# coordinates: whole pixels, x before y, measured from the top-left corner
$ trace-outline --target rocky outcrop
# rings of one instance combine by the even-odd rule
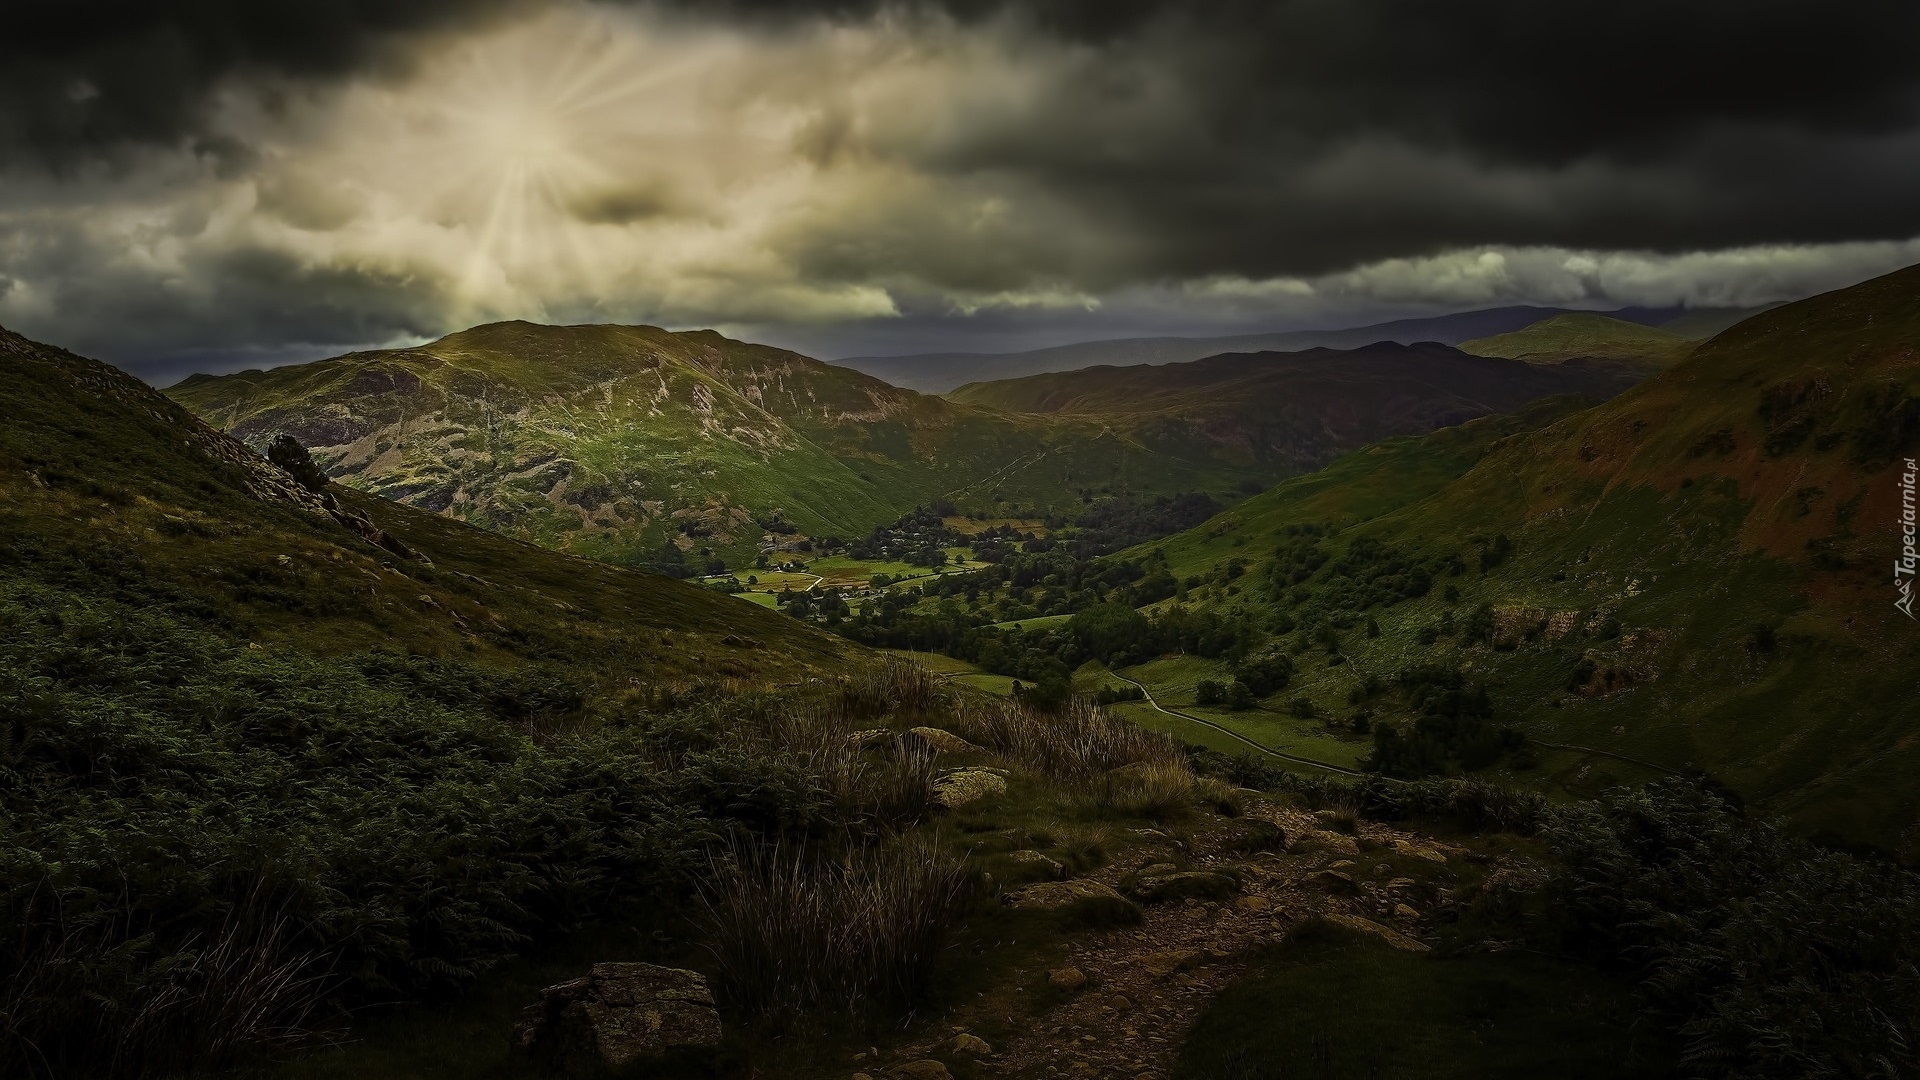
[[[1212,871],[1182,870],[1171,864],[1156,864],[1144,868],[1128,878],[1123,887],[1125,894],[1141,903],[1161,903],[1192,898],[1207,900],[1223,900],[1240,892],[1240,882],[1229,874]]]
[[[1007,895],[1006,902],[1012,908],[1060,913],[1097,923],[1137,923],[1141,916],[1137,907],[1111,887],[1099,882],[1084,880],[1070,880],[1035,884]]]
[[[947,809],[956,809],[972,804],[990,796],[1004,793],[1007,788],[1006,780],[998,772],[984,768],[967,768],[953,771],[935,780],[933,785],[934,801]]]
[[[696,972],[642,963],[604,963],[595,965],[586,976],[545,988],[541,1001],[525,1010],[513,1033],[514,1046],[522,1052],[554,1061],[570,1076],[654,1076],[662,1069],[693,1068],[709,1063],[721,1043],[722,1029],[706,978]]]
[[[920,740],[937,752],[953,754],[980,753],[982,749],[964,738],[943,729],[923,726],[911,728],[907,733],[910,738]]]

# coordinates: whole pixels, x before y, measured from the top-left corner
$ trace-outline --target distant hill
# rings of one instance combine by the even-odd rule
[[[1349,448],[1401,435],[1417,434],[1491,414],[1513,412],[1541,398],[1569,395],[1599,400],[1628,388],[1636,375],[1587,360],[1551,366],[1472,356],[1446,345],[1378,343],[1351,350],[1315,349],[1292,353],[1227,354],[1184,363],[1121,368],[1101,367],[964,386],[948,395],[956,402],[1064,418],[1092,418],[1163,439],[1211,439],[1281,475],[1315,469]]]
[[[1387,340],[1404,344],[1426,341],[1454,344],[1519,330],[1570,309],[1516,305],[1436,317],[1399,320],[1352,328],[1209,337],[1148,337],[1087,342],[1012,353],[938,353],[897,356],[856,356],[836,361],[894,384],[926,393],[946,393],[966,383],[1000,380],[1101,365],[1114,366],[1178,363],[1230,352],[1297,351],[1314,348],[1350,349]],[[1736,309],[1628,308],[1606,314],[1625,321],[1654,325],[1687,318],[1711,319]]]
[[[1350,734],[1346,719],[1363,709],[1407,738],[1421,730],[1390,689],[1395,672],[1437,664],[1489,689],[1496,715],[1539,740],[1548,777],[1579,790],[1670,771],[1702,769],[1766,811],[1788,815],[1804,830],[1920,858],[1920,627],[1894,606],[1903,462],[1920,453],[1920,266],[1753,316],[1695,348],[1682,360],[1613,400],[1530,433],[1483,441],[1453,432],[1371,448],[1255,497],[1190,532],[1156,544],[1183,580],[1223,580],[1229,563],[1244,563],[1239,592],[1206,600],[1224,617],[1236,611],[1297,627],[1296,693]],[[1431,579],[1395,578],[1400,591],[1362,611],[1350,607],[1374,567],[1417,567]],[[1341,662],[1312,662],[1312,650],[1336,640]]]
[[[1696,341],[1669,330],[1593,313],[1570,313],[1549,317],[1518,331],[1462,342],[1461,350],[1475,355],[1551,363],[1577,358],[1600,358],[1636,362],[1650,369],[1666,366],[1687,354]]]

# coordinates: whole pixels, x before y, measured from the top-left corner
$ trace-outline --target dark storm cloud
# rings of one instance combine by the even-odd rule
[[[836,332],[939,336],[963,324],[1008,348],[1024,335],[1223,331],[1296,318],[1330,323],[1482,303],[1573,302],[1595,306],[1779,299],[1891,268],[1920,234],[1920,4],[1909,0],[1577,0],[1125,0],[1010,3],[975,0],[202,0],[105,3],[82,0],[9,11],[0,30],[0,319],[119,358],[427,337],[485,317],[595,318],[796,328],[828,354]],[[540,93],[495,95],[500,124],[450,128],[445,118],[505,78],[544,93],[549,73],[590,75],[600,114],[540,119]],[[502,160],[528,166],[527,144],[564,183],[552,206],[504,196]],[[470,44],[494,58],[464,83],[459,63]],[[608,38],[618,62],[582,64]],[[532,257],[563,248],[580,266]]]
[[[1920,234],[1920,5],[1907,1],[1666,0],[1601,3],[1517,3],[1510,0],[1284,0],[1261,3],[1039,5],[1014,19],[1100,47],[1099,62],[1017,124],[980,129],[973,137],[909,150],[921,165],[956,172],[1013,172],[1061,193],[1135,235],[1150,263],[1113,272],[1182,276],[1223,270],[1254,276],[1328,271],[1371,259],[1487,243],[1648,248],[1669,251],[1754,243],[1822,242]],[[1173,86],[1179,100],[1169,112],[1154,112],[1157,86]]]
[[[1012,24],[1016,35],[1084,43],[1098,54],[1017,123],[986,124],[943,143],[872,148],[948,174],[1014,173],[1074,201],[1108,226],[1137,234],[1137,261],[1101,264],[1116,276],[1322,272],[1369,259],[1479,243],[1598,245],[1672,250],[1746,243],[1863,239],[1920,233],[1920,146],[1912,136],[1920,122],[1920,5],[1907,0],[1625,0],[1563,4],[1498,0],[1252,0],[1005,3],[690,2],[667,5],[688,19],[761,26],[942,12],[966,24]],[[205,97],[226,76],[269,73],[325,79],[394,60],[396,39],[542,6],[538,0],[190,0],[174,4],[97,2],[37,4],[11,15],[0,41],[0,149],[69,164],[135,142],[186,143],[217,160],[243,160],[249,148],[203,128]],[[821,259],[832,260],[855,245],[826,238]]]
[[[518,0],[32,0],[12,5],[0,21],[0,151],[14,158],[31,153],[56,166],[77,165],[132,144],[186,142],[215,156],[245,152],[210,136],[202,124],[206,95],[229,75],[266,74],[329,78],[395,59],[385,47],[412,33],[482,20],[523,3]]]

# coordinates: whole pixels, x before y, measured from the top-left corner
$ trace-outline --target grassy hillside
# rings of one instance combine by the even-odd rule
[[[674,334],[646,326],[553,327],[504,322],[476,328],[415,349],[362,353],[273,371],[188,379],[168,392],[212,423],[259,448],[283,431],[307,444],[330,473],[345,484],[551,547],[614,562],[657,562],[675,552],[699,565],[715,554],[742,566],[778,521],[809,535],[857,536],[917,505],[946,497],[970,507],[1065,508],[1092,490],[1230,491],[1251,475],[1248,464],[1224,458],[1210,443],[1137,439],[1098,424],[1059,424],[960,407],[786,351],[733,341],[711,332]]]
[[[359,515],[399,542],[397,554],[341,523],[285,474],[139,382],[102,364],[0,332],[9,377],[0,391],[8,421],[0,430],[0,533],[13,550],[0,576],[88,597],[110,593],[132,601],[151,593],[245,643],[338,653],[380,644],[510,666],[537,662],[557,650],[624,683],[635,679],[692,680],[721,673],[764,682],[792,678],[817,665],[836,665],[848,654],[835,640],[684,583],[558,555],[339,487],[333,492],[346,517]]]
[[[1643,325],[1595,313],[1568,313],[1551,317],[1514,332],[1466,341],[1459,347],[1465,352],[1481,356],[1528,360],[1537,363],[1551,363],[1576,358],[1595,358],[1637,362],[1657,369],[1683,357],[1696,342],[1673,329]]]
[[[1467,473],[1405,506],[1383,497],[1406,471],[1392,447],[1344,460],[1336,469],[1277,488],[1162,546],[1177,573],[1208,575],[1238,558],[1247,568],[1237,596],[1215,590],[1203,603],[1289,624],[1297,676],[1287,695],[1307,698],[1342,738],[1360,739],[1347,722],[1360,711],[1411,731],[1404,700],[1366,684],[1425,663],[1450,666],[1489,689],[1495,713],[1543,742],[1591,749],[1543,756],[1552,778],[1578,788],[1608,776],[1648,775],[1630,760],[1681,771],[1701,767],[1751,800],[1793,816],[1804,828],[1920,856],[1920,698],[1912,690],[1920,659],[1920,630],[1892,606],[1901,462],[1920,450],[1920,267],[1760,314],[1719,335],[1661,374],[1606,404],[1496,445]],[[1368,565],[1427,567],[1432,584],[1357,607]],[[1332,525],[1324,535],[1300,534],[1303,525]]]

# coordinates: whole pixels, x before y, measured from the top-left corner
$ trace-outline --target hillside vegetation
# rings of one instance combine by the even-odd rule
[[[1606,404],[1496,444],[1465,474],[1406,506],[1378,494],[1402,489],[1402,457],[1377,449],[1249,500],[1202,527],[1120,557],[1159,553],[1177,578],[1222,582],[1197,597],[1216,612],[1283,628],[1296,673],[1287,691],[1340,738],[1381,745],[1384,726],[1402,739],[1388,756],[1410,768],[1460,768],[1445,727],[1422,720],[1421,701],[1391,689],[1404,673],[1439,668],[1486,692],[1492,716],[1538,740],[1546,774],[1580,790],[1610,778],[1652,775],[1635,762],[1677,771],[1703,770],[1750,800],[1791,816],[1806,831],[1920,857],[1920,699],[1912,690],[1920,659],[1920,631],[1897,609],[1888,566],[1898,547],[1899,477],[1920,445],[1920,267],[1756,315],[1712,339],[1664,372]],[[1385,573],[1402,574],[1386,592],[1354,588]],[[1224,567],[1244,567],[1230,596]]]

